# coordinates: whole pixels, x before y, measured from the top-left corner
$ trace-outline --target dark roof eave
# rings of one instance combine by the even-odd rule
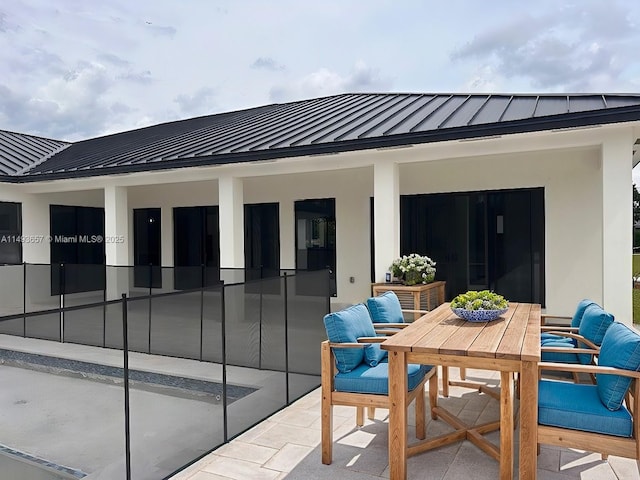
[[[265,150],[186,158],[142,164],[45,173],[10,177],[6,180],[0,176],[0,181],[8,181],[12,183],[26,183],[64,179],[80,178],[164,170],[180,168],[212,166],[234,163],[245,163],[311,155],[335,154],[361,150],[404,146],[412,144],[418,144],[460,140],[559,129],[574,128],[635,121],[640,121],[640,106],[633,106],[604,110],[590,111],[496,123],[457,127],[439,130],[416,132],[379,137]]]

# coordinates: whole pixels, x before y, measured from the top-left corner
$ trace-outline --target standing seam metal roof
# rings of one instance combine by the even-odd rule
[[[0,130],[0,174],[7,175],[14,175],[22,173],[44,161],[52,155],[68,147],[71,143],[56,140]]]
[[[276,104],[162,124],[74,143],[25,171],[7,169],[1,172],[10,175],[20,174],[23,181],[116,173],[257,160],[436,141],[470,138],[481,136],[640,120],[640,94],[597,94],[547,95],[390,93],[374,94],[357,93],[332,96],[281,104]]]

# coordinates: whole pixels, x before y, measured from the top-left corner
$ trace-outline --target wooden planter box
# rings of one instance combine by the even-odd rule
[[[431,310],[444,303],[446,282],[442,281],[435,281],[431,283],[409,286],[393,283],[376,283],[372,284],[372,292],[374,297],[387,291],[391,291],[395,292],[399,299],[403,309],[418,310]],[[421,314],[414,312],[414,319],[420,318]]]

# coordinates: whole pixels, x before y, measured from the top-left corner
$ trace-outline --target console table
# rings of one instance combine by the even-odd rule
[[[372,292],[374,297],[388,291],[393,291],[398,297],[403,309],[418,310],[425,310],[430,311],[443,303],[445,299],[445,281],[436,281],[426,284],[420,284],[409,286],[397,283],[376,283],[372,284]],[[418,313],[414,313],[414,319],[418,319],[422,314]]]

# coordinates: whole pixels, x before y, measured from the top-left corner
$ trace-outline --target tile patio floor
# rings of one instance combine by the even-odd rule
[[[316,389],[290,406],[282,410],[174,476],[171,480],[281,480],[341,479],[348,480],[373,480],[389,477],[387,453],[387,411],[378,409],[374,421],[367,420],[362,429],[355,426],[355,409],[350,407],[334,407],[334,436],[333,463],[329,466],[321,464],[320,443],[320,389]],[[412,457],[408,461],[408,479],[413,480],[489,480],[498,478],[498,464],[468,441],[463,441]],[[610,456],[608,462],[600,460],[600,455],[581,451],[543,446],[538,459],[538,480],[592,479],[597,480],[640,480],[639,467],[634,460]],[[498,418],[498,405],[495,400],[474,390],[451,386],[449,398],[440,398],[439,402],[468,422],[481,422]],[[494,372],[468,370],[467,379],[484,379],[488,384],[497,385]],[[432,421],[428,415],[427,435],[434,435],[449,429],[442,420]],[[494,432],[488,437],[497,443],[499,432]],[[414,424],[412,416],[413,406],[409,407],[409,423]],[[452,378],[457,374],[457,369],[451,369]]]

